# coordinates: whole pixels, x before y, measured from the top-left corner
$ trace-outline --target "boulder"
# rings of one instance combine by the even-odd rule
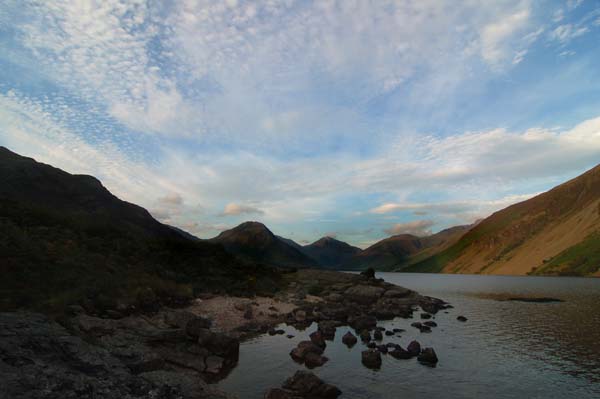
[[[388,349],[387,345],[378,345],[377,348],[378,351],[384,354],[386,354],[388,353]]]
[[[306,367],[311,368],[319,367],[326,363],[329,359],[326,357],[313,352],[308,352],[305,357],[304,360]]]
[[[350,347],[354,346],[357,342],[358,340],[355,335],[348,331],[342,338],[342,342],[349,347]]]
[[[364,330],[360,332],[360,337],[363,342],[367,342],[371,341],[371,336],[369,331],[368,330]]]
[[[397,359],[409,359],[413,357],[411,353],[406,350],[405,350],[398,345],[393,350],[389,352],[389,355]]]
[[[433,321],[427,321],[422,324],[429,327],[437,327],[437,323]]]
[[[371,267],[367,268],[367,269],[360,273],[361,275],[369,279],[375,278],[375,270]]]
[[[421,313],[420,318],[423,319],[431,319],[432,315],[428,313]]]
[[[378,301],[385,291],[385,289],[380,287],[368,285],[358,285],[348,288],[345,292],[345,294],[348,299],[354,302],[365,305],[370,305]]]
[[[381,331],[382,330],[375,330],[373,334],[373,338],[378,341],[381,341],[383,339],[383,335]]]
[[[309,335],[311,342],[316,345],[324,349],[326,346],[325,338],[320,330],[317,330]]]
[[[465,317],[461,315],[462,316],[458,316],[457,319],[458,321],[462,322],[466,322],[468,319]]]
[[[438,363],[438,358],[433,348],[425,348],[419,355],[417,359],[420,363],[425,364],[430,366],[434,366]]]
[[[185,330],[188,335],[193,338],[198,338],[201,333],[201,331],[206,329],[210,329],[212,322],[211,320],[200,316],[196,316],[188,320],[185,326]]]
[[[361,352],[361,358],[362,364],[366,367],[372,369],[378,369],[381,367],[382,361],[380,352],[376,350],[371,349]]]
[[[414,340],[410,342],[407,348],[407,351],[413,356],[417,356],[420,354],[421,350],[421,346],[419,342]]]
[[[301,399],[303,398],[297,395],[292,391],[279,388],[273,388],[269,390],[268,390],[264,397],[264,399]]]
[[[385,335],[388,336],[393,336],[394,334],[394,332],[389,330],[387,331],[385,331]]]
[[[326,383],[312,373],[307,371],[298,371],[283,384],[283,389],[292,392],[297,396],[302,398],[321,399],[334,399],[341,395],[342,392],[336,387]],[[272,397],[269,399],[275,399],[278,397]],[[287,397],[282,397],[282,399],[287,399]]]
[[[361,315],[356,317],[352,317],[348,319],[348,323],[351,327],[357,331],[367,330],[371,329],[375,327],[377,323],[376,317],[368,315]]]
[[[323,349],[310,341],[302,341],[290,352],[290,356],[296,361],[301,363],[304,362],[305,358],[308,353],[315,353],[318,355],[323,355]]]
[[[318,324],[318,329],[321,333],[324,339],[329,340],[333,340],[335,336],[336,328],[338,324],[337,322],[329,320],[325,321],[320,321]]]
[[[409,296],[412,292],[411,290],[401,287],[396,287],[386,291],[385,292],[383,296],[386,298],[403,298]]]

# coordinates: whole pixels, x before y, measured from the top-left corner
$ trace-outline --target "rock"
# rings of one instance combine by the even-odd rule
[[[431,331],[432,331],[430,327],[426,325],[422,325],[419,329],[421,333],[431,333]]]
[[[411,326],[416,328],[419,329],[422,327],[422,323],[420,322],[414,322],[410,324],[412,325]]]
[[[208,356],[205,360],[206,367],[205,372],[212,374],[217,374],[221,373],[224,369],[225,363],[225,359],[219,356],[214,356],[210,355],[212,356]]]
[[[23,312],[0,313],[0,330],[2,337],[0,341],[0,382],[2,398],[74,398],[91,399],[126,398],[131,399],[154,398],[158,399],[227,398],[227,396],[212,389],[197,375],[187,378],[159,369],[165,365],[159,356],[142,347],[144,340],[136,335],[140,330],[130,329],[132,341],[126,341],[117,327],[131,322],[133,320],[97,320],[98,324],[105,322],[113,327],[114,336],[100,336],[93,344],[82,339],[43,315]],[[129,368],[117,354],[127,354],[132,355],[145,354],[136,360],[129,358]],[[186,345],[196,345],[183,339],[182,343]],[[110,346],[123,344],[122,348]]]
[[[423,319],[431,319],[432,315],[428,313],[421,313],[420,318]]]
[[[385,291],[385,289],[380,287],[367,285],[358,285],[348,288],[345,292],[345,294],[348,299],[354,302],[365,305],[370,305],[378,301],[378,300],[382,295]]]
[[[67,309],[67,313],[74,316],[75,315],[83,314],[85,313],[85,309],[82,306],[78,305],[68,305],[66,311]]]
[[[419,342],[417,341],[411,341],[408,346],[407,349],[408,352],[413,356],[418,356],[421,352],[421,346]]]
[[[164,323],[173,328],[178,328],[185,329],[188,322],[198,317],[197,315],[191,312],[183,310],[167,310],[163,315]]]
[[[318,329],[321,333],[324,339],[329,340],[334,340],[336,329],[336,325],[339,324],[334,321],[320,321],[318,324]]]
[[[342,342],[349,347],[350,347],[354,346],[357,342],[358,340],[355,335],[353,335],[349,330],[342,338]]]
[[[545,303],[560,302],[564,302],[564,300],[548,297],[511,297],[504,300],[509,301],[517,301],[521,302],[538,303]]]
[[[425,348],[419,355],[417,359],[420,363],[425,364],[430,366],[434,366],[438,363],[438,358],[433,348]]]
[[[323,335],[321,331],[317,330],[309,335],[311,342],[316,345],[324,349],[326,347],[326,343]]]
[[[186,333],[191,337],[198,338],[201,333],[201,330],[210,329],[212,324],[211,320],[199,316],[195,316],[195,317],[191,319],[186,323],[185,328]]]
[[[305,357],[304,360],[306,367],[311,368],[319,367],[326,363],[329,359],[326,357],[313,352],[308,352]]]
[[[329,384],[324,383],[324,382],[311,372],[303,371],[297,371],[293,376],[286,380],[282,387],[286,390],[291,391],[298,396],[303,398],[320,399],[334,399],[341,395],[341,391],[337,388]]]
[[[389,330],[387,331],[385,331],[385,335],[388,336],[393,336],[394,334],[394,332]]]
[[[466,322],[468,319],[466,317],[462,316],[458,316],[457,319],[458,321],[462,322]]]
[[[297,310],[294,315],[296,322],[302,322],[306,321],[307,315],[305,311],[301,310]]]
[[[357,331],[367,330],[371,329],[375,327],[377,323],[376,317],[368,315],[360,315],[362,316],[352,317],[348,319],[348,323],[351,327]]]
[[[409,296],[409,295],[414,292],[410,290],[402,287],[396,287],[394,288],[386,291],[383,296],[387,298],[403,298]]]
[[[405,330],[400,328],[393,328],[393,330],[391,330],[395,333],[398,333],[405,332]]]
[[[411,353],[406,350],[405,350],[398,345],[393,350],[389,352],[389,355],[397,359],[409,359],[413,357]]]
[[[252,307],[248,307],[244,312],[243,316],[245,320],[246,319],[249,320],[253,318],[253,311]]]
[[[437,327],[437,323],[433,321],[427,321],[422,324],[429,327]]]
[[[234,303],[234,307],[236,310],[244,312],[245,311],[250,307],[252,306],[252,301],[248,299],[240,299]]]
[[[371,341],[371,336],[369,331],[368,330],[364,330],[360,332],[360,337],[363,342],[367,342]]]
[[[366,367],[372,369],[380,369],[382,361],[380,351],[370,349],[362,352],[361,357],[362,364]]]
[[[377,350],[383,354],[387,354],[388,352],[388,347],[385,345],[378,345],[377,348]]]
[[[344,300],[344,296],[340,294],[336,293],[332,293],[326,297],[327,300],[331,302],[341,302]]]
[[[360,273],[361,275],[369,279],[375,278],[375,270],[372,268],[370,267]]]
[[[268,334],[271,336],[277,335],[276,334],[276,330],[273,328],[272,328],[268,330]]]
[[[296,361],[301,363],[304,362],[305,358],[308,353],[315,353],[319,355],[323,355],[323,349],[310,341],[302,341],[290,352],[290,356]]]
[[[290,339],[294,338],[294,335],[289,334],[285,336],[288,337],[286,338]]]
[[[268,390],[264,397],[264,399],[302,399],[302,397],[298,396],[292,391],[286,390],[279,388],[273,388],[269,390]]]
[[[378,341],[381,341],[383,339],[383,335],[381,331],[379,330],[375,330],[373,334],[373,338]]]
[[[368,342],[366,346],[371,349],[375,349],[377,346],[378,345],[374,342]]]

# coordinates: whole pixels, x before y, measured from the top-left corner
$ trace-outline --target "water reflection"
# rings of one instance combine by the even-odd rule
[[[332,359],[322,367],[314,370],[320,377],[340,387],[347,398],[416,398],[425,396],[451,398],[493,397],[500,398],[529,397],[600,398],[600,280],[590,279],[564,278],[434,275],[383,273],[382,277],[389,281],[450,302],[456,307],[449,312],[436,315],[437,328],[430,334],[423,334],[409,325],[413,320],[398,319],[380,324],[387,328],[402,328],[406,330],[401,336],[385,337],[383,342],[394,342],[405,346],[414,338],[424,345],[434,347],[440,360],[436,369],[420,366],[415,360],[397,360],[385,355],[381,371],[368,370],[361,365],[360,353],[364,348],[360,343],[350,350],[340,342],[346,328],[338,329],[335,342],[329,344],[324,354]],[[219,385],[243,398],[261,398],[266,389],[279,385],[301,367],[291,360],[288,352],[300,341],[305,339],[317,326],[312,326],[304,331],[283,327],[294,338],[262,336],[242,346],[239,366]],[[497,301],[497,296],[557,297],[566,300],[560,303],[529,303]],[[466,324],[455,320],[460,313],[470,318]]]

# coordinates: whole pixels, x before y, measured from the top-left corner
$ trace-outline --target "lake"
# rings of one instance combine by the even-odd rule
[[[400,361],[384,354],[382,368],[376,372],[361,365],[361,351],[366,348],[360,342],[350,350],[340,342],[348,327],[338,328],[334,342],[329,342],[324,355],[331,359],[324,366],[311,370],[325,381],[339,387],[343,393],[341,398],[490,398],[600,398],[600,279],[560,277],[532,277],[382,273],[376,274],[385,280],[449,302],[455,307],[434,316],[438,327],[431,333],[421,333],[409,324],[419,319],[419,312],[415,312],[415,319],[398,319],[380,322],[382,327],[406,329],[400,336],[384,337],[383,343],[390,342],[398,343],[405,347],[414,339],[435,349],[440,363],[434,368],[423,366],[414,359]],[[282,335],[258,337],[241,345],[239,364],[219,386],[243,399],[261,399],[268,388],[278,387],[297,370],[305,369],[290,358],[289,351],[316,329],[315,324],[303,331],[282,325],[287,334],[294,334],[293,340]],[[559,303],[527,303],[497,300],[512,296],[551,297],[565,300]],[[456,320],[457,315],[465,315],[469,320],[464,324]]]

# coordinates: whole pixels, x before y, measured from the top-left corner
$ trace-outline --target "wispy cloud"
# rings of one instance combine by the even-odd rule
[[[398,223],[389,228],[384,230],[386,234],[390,235],[409,234],[421,237],[429,235],[432,233],[431,228],[435,223],[431,220],[418,220],[402,223]]]
[[[228,203],[221,214],[221,216],[228,216],[246,214],[264,214],[263,211],[253,206],[237,204],[233,203]]]

